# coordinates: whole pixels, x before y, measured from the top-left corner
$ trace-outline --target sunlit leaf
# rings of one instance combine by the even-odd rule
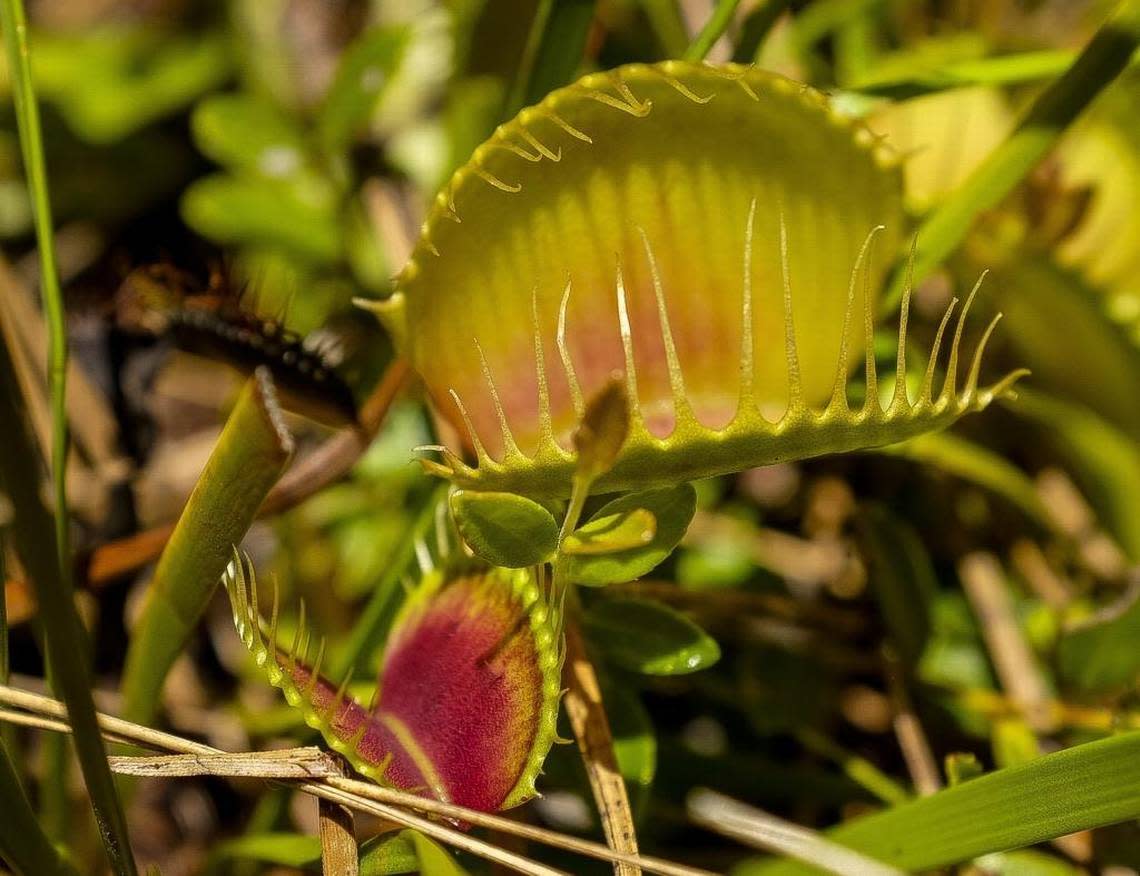
[[[368,120],[404,55],[409,38],[408,28],[395,26],[373,28],[360,35],[341,58],[335,77],[318,115],[317,126],[322,145],[330,154],[345,149],[351,139]]]
[[[651,538],[638,546],[617,552],[590,554],[574,553],[564,558],[567,578],[579,584],[599,586],[633,580],[649,572],[669,555],[683,536],[695,512],[695,492],[691,485],[684,484],[671,488],[663,488],[629,494],[606,504],[594,514],[583,528],[596,526],[602,528],[639,510],[647,512],[655,520],[655,530]]]
[[[450,502],[453,518],[465,543],[481,558],[494,565],[510,568],[520,568],[545,562],[553,556],[558,546],[558,525],[551,513],[543,506],[525,497],[507,493],[483,493],[460,490],[452,494]]]
[[[644,546],[651,542],[656,532],[656,520],[653,514],[644,508],[637,508],[595,518],[569,535],[561,544],[561,551],[568,555],[593,555],[618,553]]]
[[[649,599],[616,598],[598,600],[585,612],[584,623],[590,642],[617,666],[633,671],[653,675],[674,675],[691,673],[712,666],[720,658],[720,649],[716,642],[694,623],[664,604]]]

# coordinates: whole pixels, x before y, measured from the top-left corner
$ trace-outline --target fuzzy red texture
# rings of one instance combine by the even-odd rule
[[[384,719],[391,716],[403,724],[442,785],[442,794],[452,802],[483,811],[498,811],[522,774],[540,725],[543,678],[529,624],[507,583],[493,576],[474,575],[458,578],[415,603],[400,618],[389,642],[380,676],[380,699],[373,713],[346,696],[330,723],[338,739],[351,740],[368,724],[355,750],[361,758],[379,765],[389,753],[393,754],[383,780],[397,787],[433,796],[430,779]],[[319,713],[330,711],[336,687],[320,677],[306,698]],[[294,683],[303,691],[311,681],[311,670],[299,664],[291,670]]]

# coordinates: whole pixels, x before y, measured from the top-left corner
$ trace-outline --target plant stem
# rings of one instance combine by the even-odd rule
[[[918,231],[913,270],[915,282],[920,281],[941,264],[962,242],[976,217],[997,204],[1026,176],[1056,143],[1062,132],[1126,67],[1140,42],[1140,0],[1123,0],[1066,72],[1037,98],[1005,141],[993,151],[968,179],[922,222]],[[889,313],[899,306],[908,280],[905,260],[896,263],[883,304],[884,310]]]
[[[735,13],[740,4],[740,0],[718,0],[712,14],[702,29],[689,45],[684,54],[684,59],[690,61],[699,61],[704,60],[708,53],[727,29],[732,20]]]

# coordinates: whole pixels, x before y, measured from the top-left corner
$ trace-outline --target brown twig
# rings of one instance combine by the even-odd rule
[[[618,769],[611,730],[608,722],[596,673],[589,659],[577,620],[571,611],[565,622],[566,658],[563,678],[567,689],[564,699],[565,708],[579,747],[599,812],[604,833],[609,845],[619,852],[637,854],[638,848],[629,800],[623,777]],[[619,876],[638,876],[640,869],[634,865],[615,863],[615,873]]]

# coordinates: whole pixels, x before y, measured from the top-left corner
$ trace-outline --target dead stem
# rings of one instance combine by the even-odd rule
[[[606,714],[596,673],[589,659],[574,610],[577,603],[572,601],[565,624],[566,656],[564,679],[567,690],[564,700],[565,708],[579,747],[598,809],[607,843],[618,852],[637,854],[638,849],[631,809],[624,781],[618,769],[612,735]],[[638,876],[641,869],[631,864],[615,863],[615,873],[619,876]]]
[[[893,714],[892,725],[909,774],[918,796],[929,796],[942,788],[942,777],[924,729],[915,712],[908,693],[903,668],[897,656],[888,646],[884,651],[884,667]]]
[[[350,808],[340,803],[322,799],[318,801],[319,813],[319,835],[321,843],[321,855],[322,873],[326,876],[359,876],[359,854],[355,837],[354,816]]]

